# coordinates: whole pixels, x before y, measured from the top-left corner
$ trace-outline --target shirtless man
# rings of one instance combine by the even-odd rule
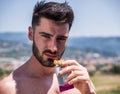
[[[4,78],[0,83],[0,94],[96,94],[95,91],[94,87],[86,69],[76,61],[74,60],[67,60],[63,62],[62,61],[62,66],[65,66],[64,67],[60,72],[61,76],[63,74],[70,73],[70,74],[66,79],[66,83],[67,83],[74,86],[74,88],[63,92],[60,92],[57,78],[55,72],[56,67],[53,62],[55,61],[53,60],[59,60],[64,52],[69,34],[70,28],[71,28],[74,17],[74,16],[73,12],[70,6],[65,2],[66,3],[49,2],[41,1],[36,4],[34,10],[32,20],[32,24],[28,29],[29,31],[28,36],[31,41],[33,41],[33,46],[32,51],[33,53],[30,59],[24,64],[11,73],[8,77]]]

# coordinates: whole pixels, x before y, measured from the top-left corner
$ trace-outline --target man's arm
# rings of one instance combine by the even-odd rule
[[[0,94],[15,94],[15,84],[13,80],[12,80],[10,76],[7,77],[0,81]]]

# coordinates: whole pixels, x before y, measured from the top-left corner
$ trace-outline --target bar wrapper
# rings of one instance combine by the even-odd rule
[[[74,88],[74,86],[72,85],[67,84],[65,81],[65,80],[68,76],[70,73],[69,73],[62,75],[59,74],[59,71],[63,68],[62,65],[63,60],[54,60],[54,64],[57,66],[56,69],[56,74],[58,79],[59,87],[60,92],[61,92]]]

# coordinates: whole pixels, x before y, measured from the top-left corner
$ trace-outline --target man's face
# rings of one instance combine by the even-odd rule
[[[33,37],[33,54],[39,62],[41,64],[44,66],[49,67],[54,67],[53,61],[56,59],[60,59],[62,55],[64,52],[66,46],[66,42],[68,37],[69,31],[69,26],[68,24],[58,25],[54,23],[54,21],[44,18],[41,18],[40,23],[40,25],[36,26],[35,29]]]

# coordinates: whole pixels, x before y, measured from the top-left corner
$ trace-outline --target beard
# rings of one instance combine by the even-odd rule
[[[40,52],[37,47],[35,43],[35,41],[33,41],[33,47],[32,48],[33,54],[37,60],[38,60],[40,64],[46,67],[54,67],[55,66],[54,61],[54,59],[49,58],[45,60],[43,57],[44,54],[47,53],[53,54],[58,56],[60,57],[56,58],[59,60],[62,56],[64,52],[64,50],[61,55],[58,55],[58,52],[57,51],[53,52],[50,50],[49,49],[45,50],[40,54]]]

